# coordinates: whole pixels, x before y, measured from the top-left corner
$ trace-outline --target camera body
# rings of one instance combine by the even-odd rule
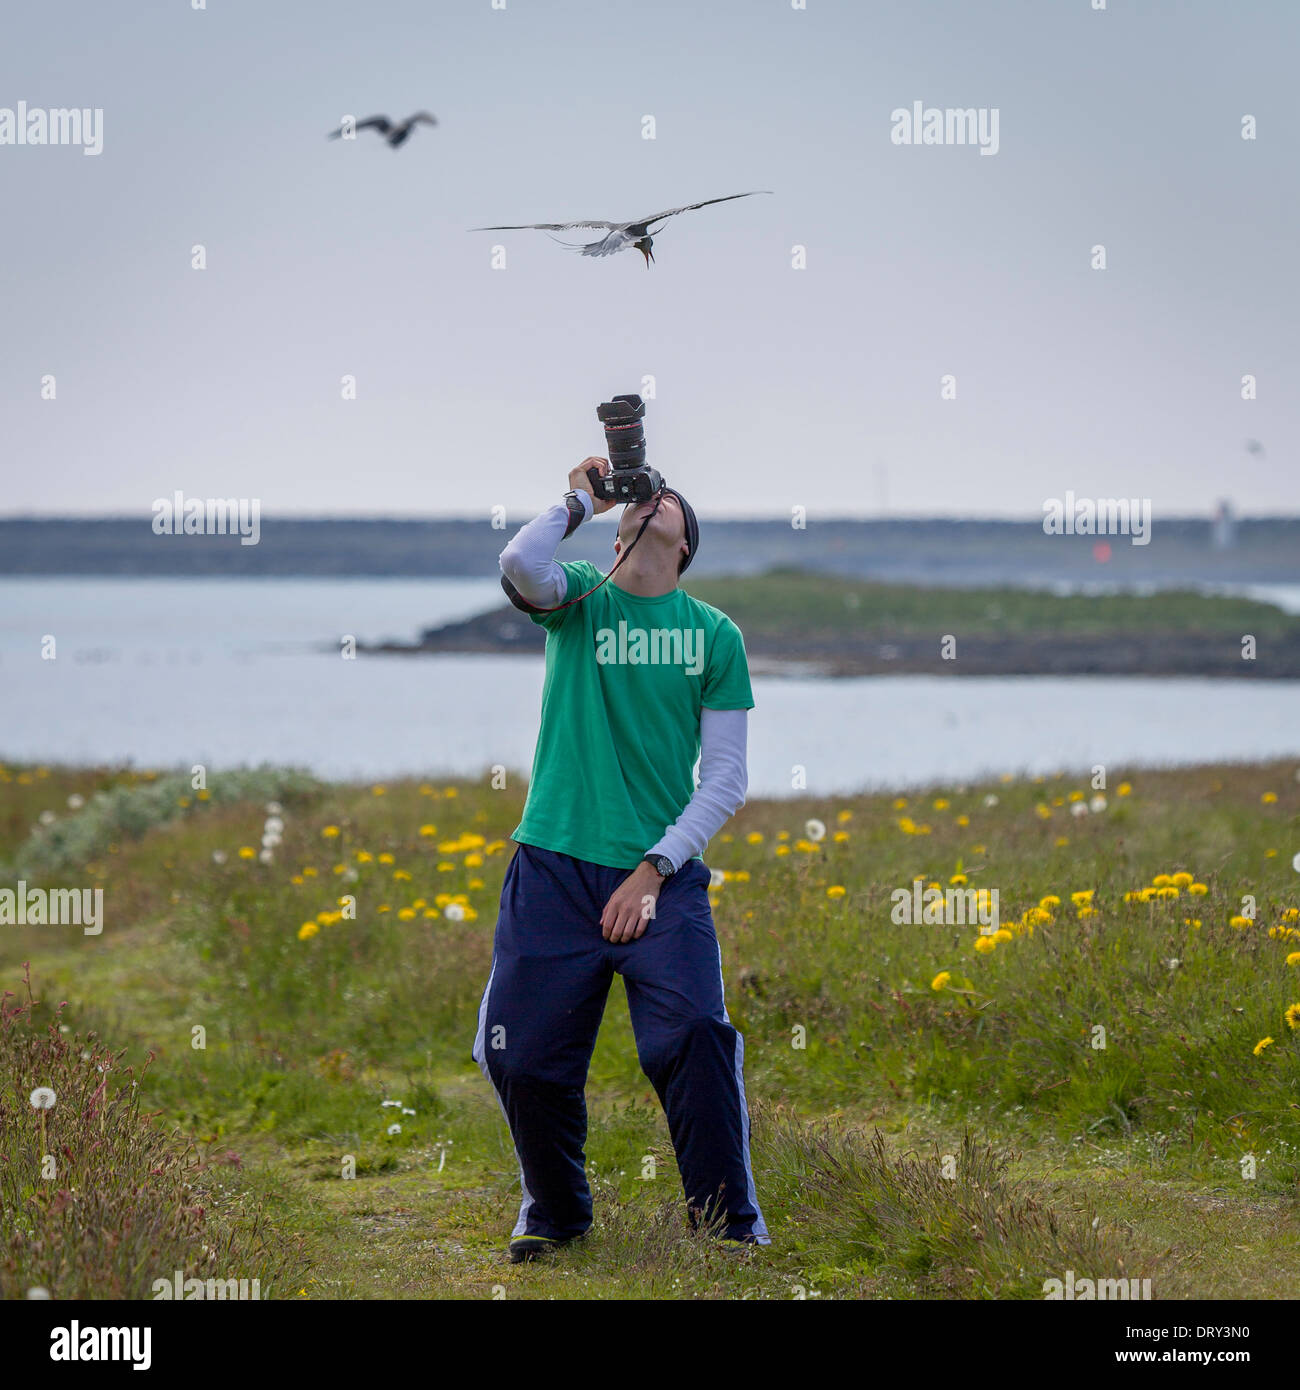
[[[597,406],[596,414],[604,429],[611,472],[603,476],[595,469],[588,469],[588,477],[596,499],[627,503],[639,503],[652,499],[663,485],[663,479],[656,469],[645,465],[645,441],[643,423],[645,404],[640,395],[621,395]]]

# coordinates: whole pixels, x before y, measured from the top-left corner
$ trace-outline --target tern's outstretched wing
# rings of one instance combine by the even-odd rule
[[[374,116],[356,123],[355,129],[359,130],[369,128],[375,128],[382,134],[387,135],[393,129],[392,122],[385,116]]]
[[[408,125],[412,125],[416,123],[426,123],[435,126],[437,125],[437,120],[435,116],[425,111],[420,111],[409,117],[406,123]]]
[[[695,210],[712,204],[764,193],[770,194],[772,190],[755,190],[749,192],[701,201],[694,204],[686,205],[667,210],[640,220],[639,222],[624,224],[629,227],[647,227],[653,223],[663,221],[686,211]]]
[[[556,231],[583,228],[615,230],[622,225],[607,221],[586,220],[582,221],[574,221],[561,224],[520,224],[473,228],[469,230],[516,230],[532,229],[548,231]]]

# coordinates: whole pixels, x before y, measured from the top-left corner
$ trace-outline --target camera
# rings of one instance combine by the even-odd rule
[[[621,395],[597,406],[596,414],[604,429],[611,472],[603,477],[595,468],[587,471],[596,499],[628,503],[638,503],[650,500],[663,487],[663,479],[657,470],[645,464],[645,440],[643,424],[645,404],[639,395]]]

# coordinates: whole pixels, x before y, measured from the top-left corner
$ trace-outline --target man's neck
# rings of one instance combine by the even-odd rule
[[[676,570],[657,563],[638,563],[641,557],[634,552],[625,563],[618,565],[610,580],[610,584],[632,595],[644,597],[659,597],[673,592],[679,585]],[[654,557],[648,556],[646,560],[653,561]]]

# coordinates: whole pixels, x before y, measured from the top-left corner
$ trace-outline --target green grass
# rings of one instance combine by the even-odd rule
[[[58,927],[3,928],[0,971],[11,990],[31,959],[38,1003],[0,1049],[0,1092],[15,1121],[8,1206],[52,1227],[45,1265],[31,1260],[32,1242],[7,1246],[5,1293],[38,1282],[67,1291],[69,1238],[35,1169],[35,1113],[23,1108],[51,1022],[96,1035],[136,1069],[139,1112],[121,1111],[124,1152],[176,1133],[163,1173],[193,1166],[209,1234],[141,1229],[131,1281],[105,1241],[95,1287],[137,1289],[143,1275],[214,1246],[229,1252],[227,1277],[257,1273],[281,1297],[1038,1297],[1049,1276],[1150,1277],[1155,1297],[1295,1297],[1300,1291],[1300,1033],[1285,1020],[1300,991],[1300,879],[1289,863],[1300,842],[1300,789],[1291,764],[1129,773],[1124,796],[1114,773],[1102,813],[1071,815],[1085,784],[1065,777],[893,796],[750,803],[709,849],[708,863],[729,875],[714,897],[731,1016],[745,1036],[757,1187],[774,1245],[739,1261],[686,1232],[667,1127],[637,1062],[621,986],[616,984],[591,1069],[589,1158],[597,1209],[594,1231],[548,1267],[508,1266],[501,1253],[519,1203],[518,1174],[500,1111],[468,1053],[490,960],[495,907],[523,789],[405,782],[375,788],[280,780],[283,833],[269,865],[239,854],[261,845],[264,785],[201,800],[162,777],[104,769],[0,768],[0,854],[34,883],[105,888],[105,932],[96,938]],[[960,873],[972,888],[997,889],[1006,938],[982,953],[977,928],[894,924],[890,896],[917,877],[944,884]],[[1124,895],[1184,871],[1206,892],[1125,903]],[[90,1140],[62,1104],[46,1116],[77,1155]],[[90,1165],[82,1185],[112,1190],[108,1166]],[[1247,894],[1257,903],[1254,925],[1232,927]],[[1091,890],[1092,915],[1080,915],[1069,895]],[[445,916],[446,898],[464,900],[462,920]]]
[[[1211,596],[1189,591],[1163,591],[1152,594],[1069,595],[1015,588],[925,588],[852,579],[794,570],[775,570],[758,576],[688,579],[685,586],[696,597],[726,611],[750,639],[777,638],[788,632],[839,643],[860,636],[921,636],[949,632],[966,636],[1089,635],[1165,636],[1194,633],[1239,637],[1246,633],[1276,641],[1300,639],[1300,620],[1269,604],[1241,598]]]

